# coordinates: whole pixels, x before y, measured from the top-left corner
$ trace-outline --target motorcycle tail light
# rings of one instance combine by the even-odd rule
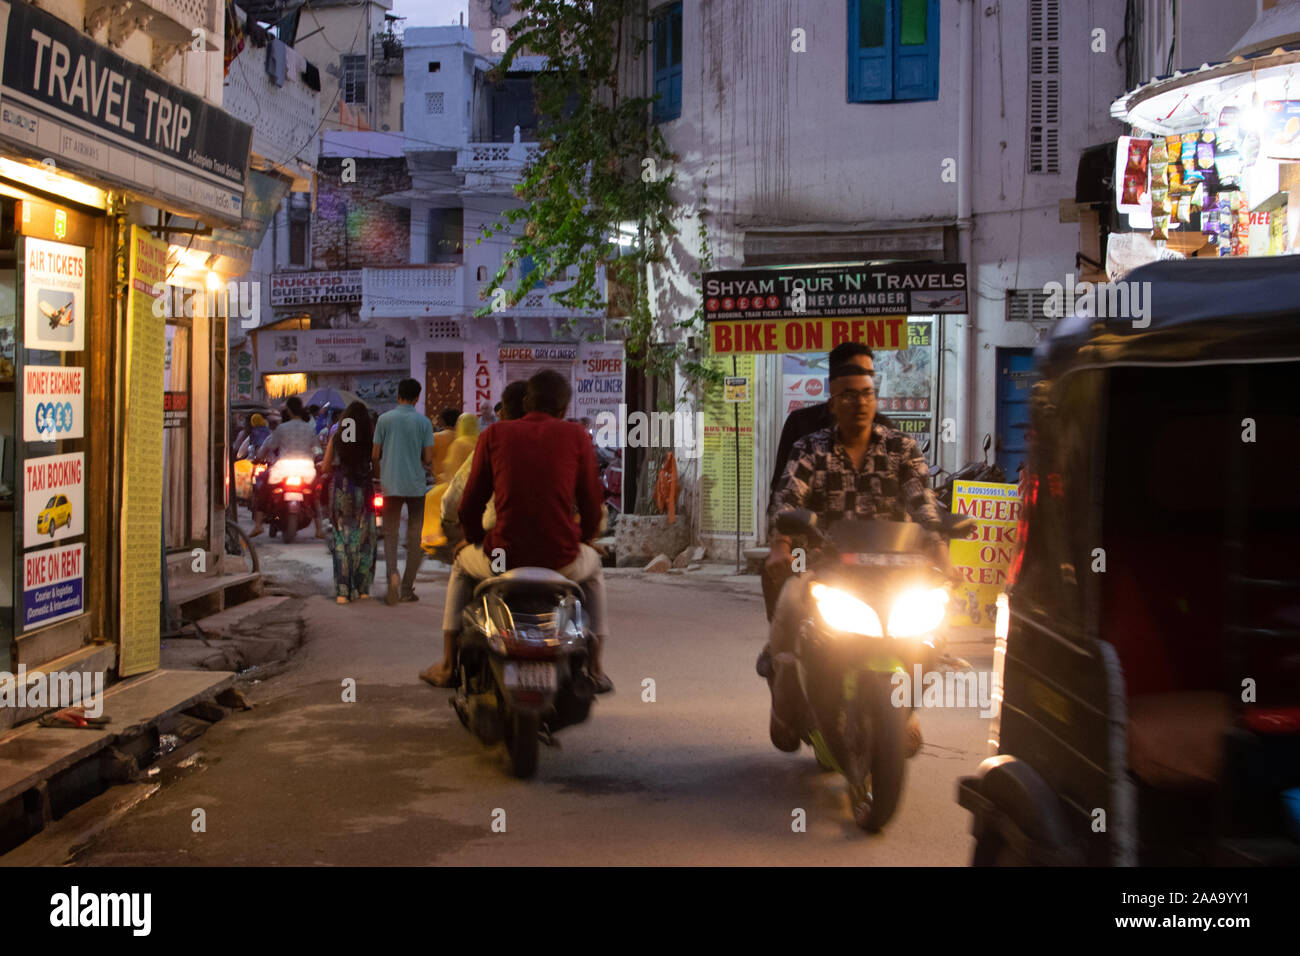
[[[373,496],[373,507],[377,512],[383,509],[384,498],[380,493]]]
[[[286,485],[293,487],[301,486],[302,480],[299,476],[294,475],[292,476],[288,476],[285,481]]]

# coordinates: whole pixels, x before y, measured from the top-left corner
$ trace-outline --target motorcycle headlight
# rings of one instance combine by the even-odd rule
[[[949,596],[944,588],[919,589],[903,592],[895,602],[889,616],[888,629],[891,637],[918,637],[933,631],[941,625],[944,619]]]
[[[812,586],[811,593],[820,614],[826,624],[834,630],[873,637],[884,637],[880,619],[876,612],[864,602],[841,590],[818,583]]]

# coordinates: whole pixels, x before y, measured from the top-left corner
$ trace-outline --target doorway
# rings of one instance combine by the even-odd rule
[[[447,408],[462,409],[464,404],[463,379],[463,353],[458,352],[430,352],[426,354],[425,413],[433,421],[438,422],[442,411]]]
[[[998,370],[997,383],[996,422],[997,440],[995,448],[997,465],[1002,469],[1008,482],[1018,482],[1020,468],[1027,463],[1027,434],[1030,416],[1030,394],[1036,375],[1034,369],[1033,350],[1029,348],[998,348],[996,357]]]

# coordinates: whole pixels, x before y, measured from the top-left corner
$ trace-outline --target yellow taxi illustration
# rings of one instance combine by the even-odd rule
[[[53,537],[57,528],[64,525],[71,526],[72,510],[70,502],[66,495],[59,494],[50,498],[45,507],[37,516],[37,533],[48,534]]]

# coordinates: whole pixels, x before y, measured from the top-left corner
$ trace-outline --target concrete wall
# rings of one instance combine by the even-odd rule
[[[384,13],[392,10],[392,0],[368,0],[364,3],[344,2],[328,2],[313,3],[303,7],[295,48],[319,68],[321,76],[320,100],[325,129],[340,129],[339,90],[341,56],[345,54],[363,55],[368,53],[372,35],[383,31],[385,24]],[[382,130],[386,121],[394,130],[398,128],[392,113],[371,114],[369,108],[377,96],[369,90],[374,88],[376,80],[372,65],[368,86],[366,114],[373,129]]]
[[[455,149],[469,141],[474,94],[471,35],[467,27],[438,27],[412,28],[404,32],[404,67],[405,129],[411,150],[440,150]],[[432,63],[437,65],[436,72],[430,72]]]
[[[1226,3],[1213,0],[1182,0],[1173,8],[1164,0],[1140,0],[1142,23],[1137,49],[1140,53],[1140,76],[1143,83],[1173,70],[1195,70],[1204,63],[1226,60],[1232,48],[1263,11],[1276,5],[1272,0],[1262,3],[1258,0],[1234,0]],[[1172,48],[1172,70],[1169,65]]]

